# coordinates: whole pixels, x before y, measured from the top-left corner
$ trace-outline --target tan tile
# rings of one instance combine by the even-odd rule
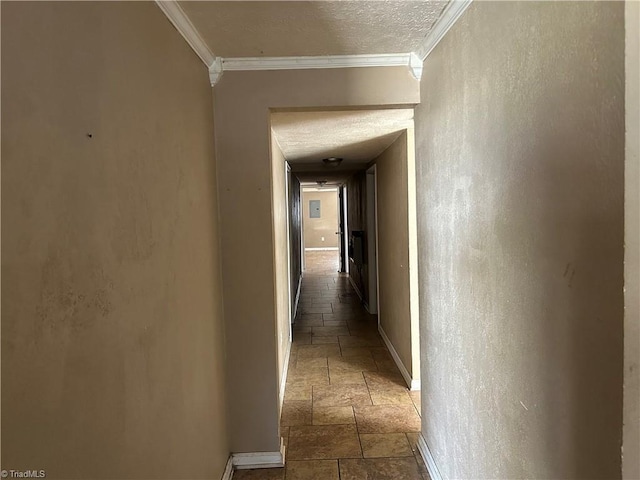
[[[343,291],[340,295],[339,299],[341,304],[350,305],[361,309],[364,310],[364,308],[360,299],[356,294],[351,295]]]
[[[430,475],[429,474],[423,459],[420,453],[415,451],[414,455],[414,459],[415,458],[418,465],[418,469],[421,474],[422,474],[422,480],[432,480]]]
[[[375,362],[371,357],[352,356],[350,357],[330,358],[328,363],[331,373],[344,373],[351,372],[372,371],[376,371],[377,369]]]
[[[313,407],[313,424],[316,425],[351,424],[355,424],[355,419],[352,406],[345,406],[341,407]]]
[[[330,306],[330,302],[323,298],[322,293],[326,291],[326,287],[318,287],[306,292],[301,292],[301,299],[298,305],[298,312],[302,311],[303,308],[319,304],[323,304],[326,306]]]
[[[409,391],[402,376],[398,373],[382,372],[364,372],[363,374],[366,380],[371,396],[374,405],[414,405],[409,395]]]
[[[408,391],[406,383],[403,377],[399,373],[387,372],[377,372],[366,371],[363,374],[367,382],[367,384],[372,391],[382,390],[391,391]]]
[[[287,382],[287,387],[290,385],[329,385],[328,368],[320,367],[313,368],[311,367],[301,369],[297,368],[288,373],[286,384]]]
[[[295,426],[290,428],[288,460],[296,460],[351,458],[361,458],[362,454],[355,425],[331,425],[329,426]]]
[[[343,319],[348,322],[353,321],[361,315],[360,309],[361,307],[357,306],[353,306],[345,304],[342,304],[336,301],[332,305],[333,315],[335,315],[335,319]]]
[[[357,336],[352,335],[348,336],[339,336],[340,345],[345,347],[360,346],[376,346],[381,345],[382,342],[380,338],[372,335],[370,336]]]
[[[320,295],[325,298],[330,302],[333,302],[337,297],[337,293],[336,291],[331,289],[327,289],[326,291],[322,291],[321,290]],[[325,312],[328,313],[333,313],[331,312]]]
[[[296,320],[295,325],[298,327],[304,327],[323,326],[323,321],[320,314],[319,318],[309,318],[308,316],[304,315],[303,315]]]
[[[414,406],[412,401],[407,391],[392,391],[384,390],[370,391],[371,398],[374,405],[409,405]]]
[[[294,326],[301,326],[305,326],[304,323],[312,321],[323,320],[322,314],[314,314],[302,313],[300,308],[298,312]],[[302,323],[299,325],[298,322]]]
[[[398,366],[396,365],[395,361],[391,358],[387,359],[376,359],[375,362],[379,371],[396,372],[400,373],[399,372]]]
[[[375,360],[389,360],[393,361],[393,357],[392,356],[386,347],[387,346],[383,346],[379,347],[370,347],[371,352]]]
[[[312,330],[313,327],[309,326],[293,326],[292,331],[293,335],[300,334],[310,334]]]
[[[285,401],[283,403],[280,424],[283,427],[288,427],[296,425],[312,425],[312,409],[310,401]]]
[[[308,358],[301,358],[297,359],[296,366],[296,370],[300,371],[311,368],[328,368],[327,357],[310,357]]]
[[[339,468],[337,460],[288,460],[286,466],[286,480],[339,480]]]
[[[342,357],[362,356],[367,357],[372,357],[371,347],[341,347]]]
[[[320,297],[315,298],[311,299],[308,303],[302,304],[301,303],[301,307],[320,308],[327,309],[332,307],[331,303],[327,301],[325,297],[320,296]]]
[[[330,377],[330,385],[366,385],[362,372],[338,372],[334,371],[330,371],[329,379]]]
[[[351,315],[347,320],[348,326],[352,335],[357,331],[365,332],[369,335],[374,335],[378,334],[378,326],[377,321],[373,318],[369,318],[365,315]]]
[[[319,386],[314,388],[313,393],[313,404],[318,407],[335,406],[368,405],[372,405],[368,389],[363,385],[333,385],[331,386]]]
[[[340,347],[337,345],[302,345],[297,349],[298,359],[302,358],[317,357],[337,357],[341,356]]]
[[[359,304],[345,303],[339,302],[339,296],[336,302],[332,302],[333,312],[336,313],[340,313],[344,312],[349,313],[361,313],[362,308]]]
[[[346,321],[342,320],[323,320],[324,326],[329,326],[333,327],[342,326],[346,327]]]
[[[418,432],[407,432],[405,434],[408,440],[411,449],[414,454],[419,454],[417,446],[420,433]]]
[[[312,386],[307,384],[299,383],[301,384],[291,384],[287,383],[285,389],[284,401],[291,401],[312,400]]]
[[[338,337],[336,336],[318,336],[312,335],[312,344],[338,344]]]
[[[381,406],[354,406],[359,433],[395,433],[416,432],[420,432],[420,419],[413,405],[385,405]],[[314,406],[315,404],[315,389],[314,391]]]
[[[302,345],[307,345],[311,344],[311,337],[312,339],[311,333],[293,333],[292,338],[292,345],[296,347]]]
[[[354,327],[352,322],[348,322],[348,327],[350,331],[350,336],[365,339],[373,339],[367,342],[361,340],[360,345],[353,345],[356,346],[366,346],[372,348],[382,348],[384,344],[376,328],[372,327],[368,327],[362,326]]]
[[[285,468],[270,468],[268,469],[236,470],[233,474],[233,480],[284,480],[285,476]]]
[[[332,336],[345,335],[349,335],[349,329],[345,326],[339,326],[335,327],[329,326],[323,326],[321,327],[313,327],[312,330],[313,335],[322,336]]]
[[[360,434],[360,439],[364,458],[393,457],[405,457],[414,456],[406,436],[404,433],[389,433],[387,434]]]
[[[313,304],[313,305],[301,307],[299,311],[301,315],[315,314],[334,313],[330,304]],[[329,305],[327,306],[316,306],[318,305]]]
[[[332,314],[323,314],[323,319],[325,322],[330,321],[337,321],[344,322],[346,326],[347,320],[348,320],[352,317],[351,316],[346,314],[336,314],[330,313]]]
[[[339,463],[341,480],[423,480],[418,465],[414,457],[406,457],[404,458],[386,458],[364,459],[340,459]]]

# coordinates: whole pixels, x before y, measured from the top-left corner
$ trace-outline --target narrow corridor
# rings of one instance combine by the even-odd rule
[[[306,253],[306,265],[297,317],[294,325],[293,340],[281,422],[281,431],[286,443],[286,467],[281,469],[236,471],[234,476],[236,480],[258,479],[263,480],[425,480],[429,478],[416,447],[420,423],[420,407],[419,392],[409,392],[401,375],[377,331],[377,318],[367,313],[361,304],[346,275],[337,273],[337,252],[318,251]]]

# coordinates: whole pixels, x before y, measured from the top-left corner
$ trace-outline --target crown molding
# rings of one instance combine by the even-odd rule
[[[468,7],[473,0],[451,0],[419,48],[416,52],[392,54],[337,55],[319,56],[261,57],[222,58],[215,56],[179,4],[177,0],[155,0],[157,5],[208,68],[210,80],[212,87],[218,82],[224,71],[247,71],[309,69],[404,66],[409,68],[415,79],[421,79],[424,60]]]
[[[155,2],[162,11],[202,61],[209,68],[210,78],[212,77],[212,71],[219,74],[213,76],[217,81],[222,72],[220,58],[215,56],[203,39],[200,34],[176,0],[155,0]],[[214,84],[212,79],[212,85]]]
[[[409,59],[409,63],[408,65],[414,77],[419,81],[421,80],[423,68],[423,61],[415,52],[411,52]]]
[[[472,2],[472,0],[451,0],[447,5],[442,13],[415,53],[423,61],[431,52],[442,39],[448,31],[462,15]]]
[[[209,77],[211,86],[215,86],[219,80],[223,73],[223,62],[222,64],[223,59],[220,57],[216,57],[215,61],[209,66]]]
[[[421,74],[421,64],[419,69],[414,69],[415,64],[414,53],[400,53],[398,54],[375,54],[353,55],[307,56],[273,57],[254,57],[222,58],[222,71],[248,71],[271,70],[312,69],[339,68],[404,66],[411,68],[414,75],[419,80],[415,73]]]

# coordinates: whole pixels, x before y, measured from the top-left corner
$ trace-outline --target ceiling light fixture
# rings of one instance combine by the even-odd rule
[[[324,158],[322,161],[325,166],[330,167],[337,167],[341,164],[343,160],[342,158],[332,157],[327,157],[329,158]]]
[[[316,183],[321,187],[323,187],[327,182],[327,180],[318,180]]]

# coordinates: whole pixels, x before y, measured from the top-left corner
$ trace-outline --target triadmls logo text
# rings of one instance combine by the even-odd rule
[[[46,470],[2,470],[0,473],[1,478],[29,478],[33,479],[46,478]]]

